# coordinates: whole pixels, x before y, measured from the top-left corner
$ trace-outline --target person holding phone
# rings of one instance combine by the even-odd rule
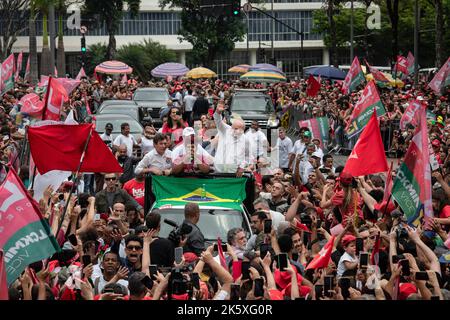
[[[195,172],[209,173],[210,169],[214,162],[214,158],[195,140],[195,130],[191,127],[187,127],[183,129],[183,143],[179,144],[172,152],[173,165],[172,172],[174,174],[178,174],[182,172],[188,173]]]
[[[337,271],[337,276],[342,277],[346,273],[350,273],[347,271],[351,271],[351,273],[355,273],[359,263],[359,261],[356,255],[356,238],[352,235],[347,235],[342,238],[342,245],[345,251],[345,252],[341,257],[338,264]]]

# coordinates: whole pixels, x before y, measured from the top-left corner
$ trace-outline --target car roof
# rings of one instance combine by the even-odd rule
[[[135,91],[135,92],[140,91],[166,91],[168,92],[167,88],[159,87],[147,87],[145,88],[137,88]]]
[[[101,106],[110,105],[136,105],[135,101],[131,100],[121,100],[117,99],[115,100],[106,100],[102,102]]]

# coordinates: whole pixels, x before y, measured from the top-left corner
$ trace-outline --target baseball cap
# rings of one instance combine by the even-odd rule
[[[312,133],[310,131],[306,131],[302,134],[306,137],[312,137]]]
[[[440,147],[441,145],[440,141],[436,139],[432,141],[432,146]]]
[[[401,283],[399,287],[399,300],[405,300],[412,294],[417,293],[417,289],[416,286],[410,283]]]
[[[193,128],[191,127],[187,127],[183,129],[183,134],[182,132],[183,137],[187,137],[191,135],[195,135],[195,132]]]
[[[350,173],[342,171],[339,177],[339,182],[340,180],[341,185],[346,186],[350,186],[352,183],[353,177]]]
[[[105,129],[113,129],[113,125],[111,123],[107,123],[105,126]]]
[[[343,246],[345,247],[346,246],[350,243],[354,241],[356,241],[356,237],[352,235],[346,235],[342,238],[342,242],[341,240]]]

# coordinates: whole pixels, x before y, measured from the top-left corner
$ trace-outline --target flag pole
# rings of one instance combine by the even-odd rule
[[[85,155],[89,142],[91,138],[93,129],[93,125],[91,125],[91,129],[88,136],[81,156],[80,161],[78,165],[77,170],[75,174],[75,181],[73,186],[70,190],[68,199],[67,200],[65,205],[63,214],[59,223],[58,228],[56,232],[55,237],[58,235],[63,223],[70,201],[74,188],[77,189],[80,178],[79,177],[79,172],[83,163]]]

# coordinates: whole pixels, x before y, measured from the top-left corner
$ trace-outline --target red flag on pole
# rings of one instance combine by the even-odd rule
[[[80,172],[123,172],[123,170],[110,150],[101,139],[99,135],[92,128],[94,124],[86,124],[74,125],[59,124],[55,125],[45,125],[38,127],[29,127],[28,132],[31,154],[38,170],[40,174],[44,174],[49,171],[56,170],[70,171],[75,172],[77,170],[87,137],[92,130],[92,135],[88,145]]]
[[[8,291],[8,287],[6,274],[6,270],[3,255],[4,257],[4,254],[2,250],[0,248],[0,300],[9,300]]]
[[[226,261],[222,248],[222,243],[220,238],[219,236],[217,242],[219,243],[217,244],[219,256],[220,263],[224,269],[228,270],[227,263],[226,265]]]
[[[66,90],[60,82],[56,81],[51,81],[54,79],[51,77],[49,77],[47,91],[45,101],[44,100],[43,120],[51,120],[60,121],[60,114],[61,108],[64,102],[68,100],[68,96]]]
[[[314,269],[325,268],[327,267],[330,261],[335,238],[333,235],[327,243],[313,259],[308,265],[306,268],[306,270],[310,269]]]
[[[20,73],[22,69],[23,52],[24,51],[21,51],[18,56],[17,60],[17,64],[15,76],[15,81],[18,81]]]
[[[380,245],[381,239],[379,235],[377,235],[376,238],[375,242],[371,256],[371,264],[374,265],[378,265],[379,261],[379,257]]]
[[[24,80],[29,81],[30,75],[30,56],[28,56],[26,67],[25,73],[24,76]]]
[[[388,171],[388,167],[383,144],[378,123],[376,112],[374,110],[372,116],[353,149],[347,161],[343,171],[347,172],[356,177],[376,173]]]
[[[315,79],[313,75],[310,75],[307,82],[308,84],[307,89],[306,91],[308,96],[312,96],[312,97],[316,96],[320,89],[320,83]]]
[[[82,66],[76,78],[76,80],[81,80],[82,77],[86,77],[86,75],[85,71],[83,67]]]

